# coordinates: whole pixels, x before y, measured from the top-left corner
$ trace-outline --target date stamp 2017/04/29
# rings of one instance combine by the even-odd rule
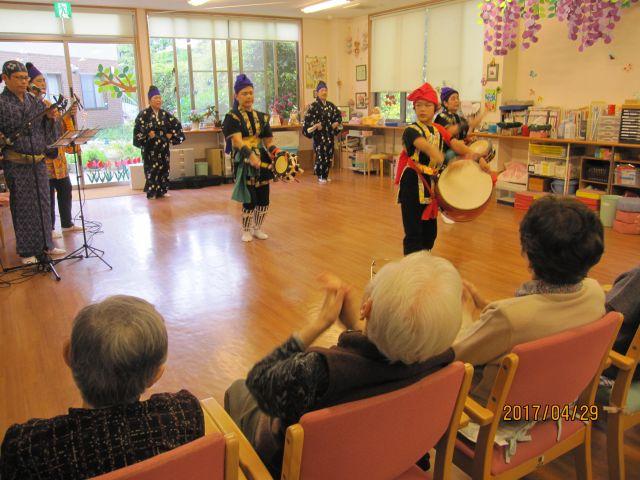
[[[543,421],[550,420],[557,421],[561,419],[567,421],[597,421],[599,414],[599,408],[595,405],[575,405],[571,404],[565,405],[505,405],[503,411],[503,420],[510,421]]]

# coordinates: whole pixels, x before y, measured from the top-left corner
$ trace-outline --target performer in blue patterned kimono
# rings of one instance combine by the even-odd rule
[[[133,145],[141,149],[146,182],[144,189],[148,199],[160,198],[171,196],[167,193],[169,182],[169,171],[170,145],[176,145],[182,143],[185,139],[181,124],[175,116],[162,109],[162,97],[157,87],[151,86],[148,92],[150,106],[139,113],[135,121],[133,140]]]
[[[313,148],[316,156],[314,170],[314,174],[317,176],[320,183],[325,183],[331,180],[328,177],[331,164],[334,154],[334,139],[336,134],[342,130],[342,118],[340,110],[332,103],[327,101],[328,91],[326,83],[320,80],[316,88],[316,99],[310,106],[305,116],[302,132],[305,136],[313,140]]]
[[[254,90],[251,80],[243,73],[236,77],[234,86],[235,98],[233,107],[225,116],[222,128],[235,163],[235,184],[231,199],[242,203],[242,241],[247,242],[252,241],[253,237],[264,240],[269,236],[262,231],[262,226],[269,207],[269,183],[275,178],[271,169],[273,159],[281,151],[274,145],[272,132],[269,122],[269,115],[253,110]]]
[[[56,122],[57,112],[51,110],[33,123],[30,130],[7,144],[14,134],[19,131],[25,122],[46,110],[45,103],[26,91],[29,85],[29,77],[25,65],[15,60],[11,60],[4,63],[1,77],[6,86],[0,95],[0,156],[10,194],[10,206],[15,233],[17,253],[25,264],[36,263],[38,256],[64,254],[65,250],[55,248],[52,240],[48,173],[44,160],[47,155],[53,159],[57,154],[57,149],[48,149],[47,146],[55,142],[59,130]]]

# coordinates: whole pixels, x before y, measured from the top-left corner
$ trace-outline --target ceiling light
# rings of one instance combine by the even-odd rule
[[[188,0],[188,3],[193,6],[200,6],[204,4],[209,2],[211,0]]]
[[[349,4],[351,0],[328,0],[303,8],[300,10],[304,13],[312,13],[320,11]]]

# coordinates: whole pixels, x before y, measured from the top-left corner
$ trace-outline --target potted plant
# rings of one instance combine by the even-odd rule
[[[287,93],[273,100],[270,106],[270,110],[274,115],[274,111],[280,118],[282,123],[284,124],[283,119],[288,120],[292,111],[298,107],[294,104],[295,97],[292,95]]]
[[[198,114],[196,110],[192,110],[188,117],[192,125],[192,128],[195,129],[199,128],[200,123],[204,118],[203,114]]]

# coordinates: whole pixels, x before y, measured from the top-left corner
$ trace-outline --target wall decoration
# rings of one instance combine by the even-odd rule
[[[538,76],[537,72],[533,71],[535,70],[530,70],[529,75],[532,79],[534,79]]]
[[[366,32],[362,34],[362,37],[361,48],[363,52],[367,50],[368,48],[368,32],[367,34]]]
[[[484,75],[481,80],[481,85],[484,86],[487,84],[487,79]]]
[[[499,65],[494,62],[491,63],[487,65],[486,80],[489,81],[498,81],[499,73]]]
[[[315,89],[319,81],[327,81],[327,56],[311,56],[307,55],[305,58],[305,87],[308,89]]]
[[[616,57],[611,53],[608,54],[610,60],[615,60]]]
[[[569,39],[580,42],[577,50],[581,51],[593,45],[601,38],[608,45],[612,40],[611,34],[616,22],[620,20],[623,8],[624,10],[640,0],[548,0],[544,1],[536,0],[485,0],[479,3],[479,15],[481,22],[485,24],[484,35],[484,44],[487,51],[502,56],[515,48],[521,21],[523,25],[520,41],[522,48],[526,49],[539,40],[539,33],[542,27],[540,20],[546,18],[555,18],[567,24]]]
[[[485,93],[484,98],[485,102],[485,111],[491,112],[496,111],[497,103],[497,94],[498,94],[496,89],[485,89]]]
[[[368,65],[365,64],[361,65],[357,65],[356,68],[356,81],[366,81],[367,79],[367,66]]]
[[[346,41],[346,50],[348,55],[350,55],[352,53],[353,47],[353,40],[351,36],[349,36]]]
[[[349,122],[350,118],[350,107],[348,106],[340,106],[336,107],[340,110],[342,117],[342,122]]]
[[[360,52],[360,42],[358,41],[354,41],[354,45],[353,52],[355,56],[359,56]]]
[[[99,63],[95,77],[94,84],[98,86],[98,92],[109,92],[112,98],[120,98],[124,95],[132,99],[138,100],[134,94],[137,91],[135,74],[126,66],[119,70],[118,67],[110,66],[106,68]]]
[[[623,68],[625,72],[630,73],[633,67],[631,63],[627,63]]]
[[[356,93],[355,99],[356,109],[367,109],[368,107],[367,94],[366,92],[359,92],[361,93]]]

